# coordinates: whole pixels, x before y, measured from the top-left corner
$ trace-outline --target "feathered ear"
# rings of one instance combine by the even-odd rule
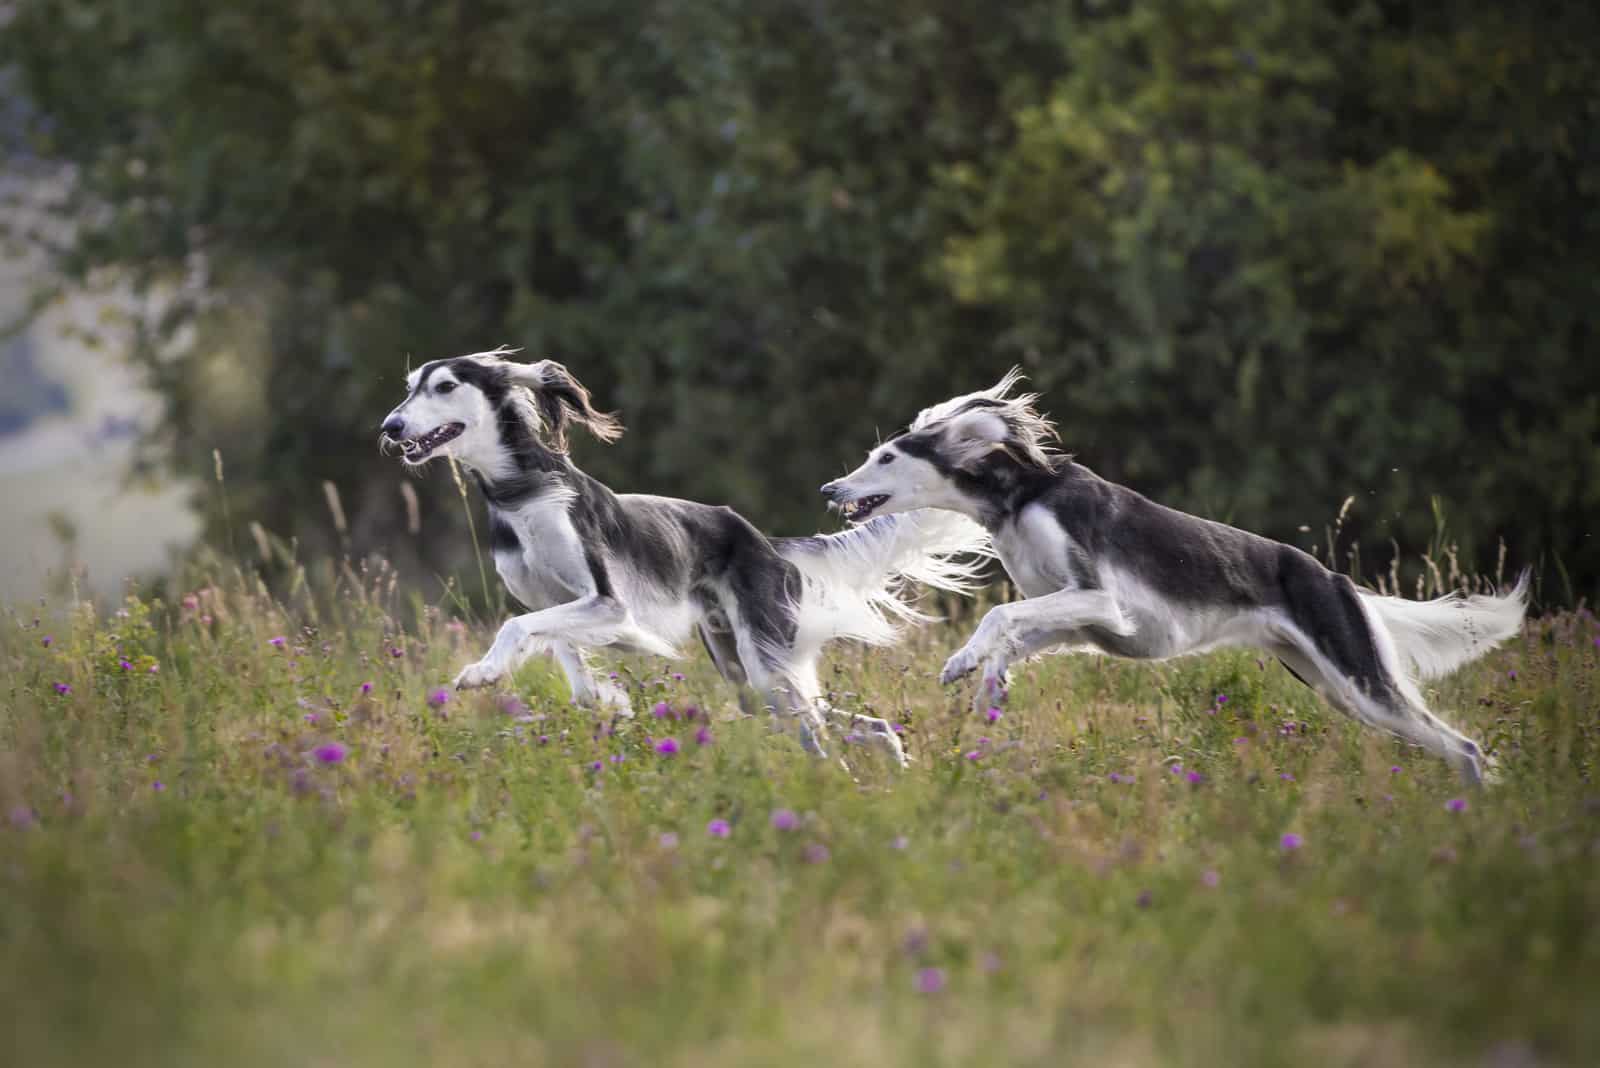
[[[970,470],[976,467],[984,457],[997,450],[1005,450],[1011,429],[996,407],[973,407],[946,420],[942,432],[944,452],[948,460],[959,468]]]
[[[559,452],[565,452],[568,446],[567,429],[569,425],[581,426],[602,442],[612,442],[622,435],[623,426],[615,415],[598,411],[592,405],[590,393],[562,364],[549,360],[543,360],[530,364],[507,363],[508,379],[511,383],[525,386],[533,393],[540,416],[549,433],[552,447]]]

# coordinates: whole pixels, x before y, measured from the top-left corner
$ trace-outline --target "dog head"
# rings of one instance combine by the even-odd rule
[[[981,500],[990,483],[1005,480],[1020,471],[1054,472],[1063,457],[1052,448],[1057,435],[1053,424],[1035,409],[1036,394],[1012,394],[1023,377],[1015,368],[991,388],[954,398],[921,411],[907,430],[874,448],[861,466],[846,476],[821,486],[821,491],[849,522],[860,523],[870,516],[936,506],[978,516],[982,511]]]
[[[563,454],[568,446],[568,428],[579,425],[604,442],[614,441],[623,431],[616,417],[596,410],[587,391],[563,365],[547,360],[524,364],[509,359],[516,350],[501,348],[487,352],[431,361],[408,375],[406,397],[381,424],[383,446],[398,449],[404,463],[415,466],[437,456],[450,456],[479,471],[490,471],[508,449],[507,431],[524,428],[536,436],[544,447]]]

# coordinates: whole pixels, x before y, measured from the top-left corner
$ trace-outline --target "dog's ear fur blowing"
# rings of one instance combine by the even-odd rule
[[[608,443],[616,440],[623,432],[623,425],[614,414],[601,412],[594,408],[589,391],[561,364],[551,360],[542,360],[531,364],[507,363],[509,381],[527,388],[533,393],[540,417],[550,436],[550,447],[559,452],[566,452],[568,447],[567,430],[570,425],[582,427],[599,440]]]

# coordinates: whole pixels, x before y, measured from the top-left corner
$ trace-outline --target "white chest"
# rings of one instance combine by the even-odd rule
[[[515,598],[532,610],[566,602],[594,592],[594,583],[584,556],[581,542],[568,516],[566,499],[539,497],[517,508],[500,513],[498,521],[507,525],[515,536],[516,545],[498,544],[493,554],[497,573]]]
[[[1011,580],[1026,597],[1039,597],[1074,586],[1070,561],[1074,551],[1074,543],[1047,509],[1037,504],[1027,506],[1013,521],[994,533],[993,544],[997,555]]]

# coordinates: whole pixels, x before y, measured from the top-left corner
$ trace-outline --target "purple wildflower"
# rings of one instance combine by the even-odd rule
[[[722,818],[715,818],[708,822],[706,830],[709,836],[716,838],[721,838],[725,839],[729,837],[731,833],[731,827],[728,821]]]
[[[481,841],[483,834],[481,830],[473,830],[469,836],[471,841],[476,842]]]
[[[770,822],[773,828],[780,831],[791,831],[799,826],[799,818],[793,810],[786,808],[778,808],[771,813]]]
[[[276,648],[283,648],[287,642],[284,636],[276,636],[268,639],[268,644]]]
[[[397,659],[403,657],[404,653],[400,647],[395,646],[390,648],[389,653],[391,657]]]
[[[671,706],[667,701],[656,702],[652,709],[652,715],[657,718],[673,718],[673,711]]]
[[[620,753],[612,754],[609,759],[612,764],[620,764],[624,762],[624,754]]]
[[[363,682],[360,687],[360,691],[362,695],[369,695],[373,688],[373,683],[369,681],[367,682]]]
[[[156,792],[161,792],[166,790],[166,785],[159,780],[157,780],[152,783],[152,789]]]
[[[450,699],[450,694],[445,688],[441,687],[429,695],[427,702],[431,707],[438,708],[443,707]]]
[[[1200,773],[1196,771],[1191,771],[1187,773],[1186,779],[1189,783],[1194,785],[1198,785],[1204,782],[1204,776]]]
[[[665,850],[675,850],[679,844],[679,840],[678,835],[674,832],[668,831],[660,834],[658,838],[658,843],[659,847]]]
[[[304,715],[303,718],[306,723],[310,725],[315,725],[319,719],[318,713],[311,712]]]
[[[604,766],[602,762],[598,760],[595,760],[589,766],[589,770],[597,774],[601,772]]]
[[[537,742],[541,746],[547,745],[549,741],[549,735],[542,734],[538,736]]]
[[[1517,672],[1514,668],[1508,671],[1508,679],[1514,682],[1517,678]]]
[[[1220,875],[1217,871],[1207,869],[1201,876],[1201,881],[1203,885],[1209,888],[1215,888],[1219,886],[1220,882]]]
[[[1446,802],[1445,807],[1452,812],[1460,812],[1464,811],[1469,807],[1465,798],[1453,798]]]
[[[685,681],[685,675],[680,672],[671,672],[671,677],[674,681],[679,682]]]
[[[1285,852],[1292,852],[1300,849],[1303,845],[1303,839],[1301,835],[1294,833],[1285,833],[1280,838],[1280,848]]]
[[[53,642],[53,637],[48,635],[41,638],[41,645],[47,648],[51,646]]]
[[[671,756],[676,755],[679,751],[679,745],[676,739],[671,737],[667,737],[658,741],[655,745],[655,750],[660,754],[666,756]]]
[[[1151,890],[1147,889],[1142,889],[1136,899],[1136,906],[1142,909],[1148,909],[1151,905],[1153,901],[1153,895]]]
[[[694,737],[696,744],[703,747],[712,744],[713,739],[710,731],[707,726],[702,725],[696,731]]]
[[[32,809],[24,805],[16,805],[9,811],[9,821],[12,827],[18,830],[24,830],[34,825],[35,819]]]
[[[1292,773],[1286,772],[1282,772],[1279,776],[1281,780],[1291,782],[1297,781]]]
[[[1002,712],[999,707],[991,706],[985,714],[985,721],[992,724],[998,721],[1002,716]]]
[[[968,751],[964,755],[965,759],[969,761],[975,762],[981,759],[983,755],[982,751],[977,749]]]
[[[907,849],[909,845],[909,839],[903,835],[894,837],[890,844],[892,848],[898,851],[903,851]]]
[[[1401,766],[1397,765],[1392,765],[1389,770],[1392,775],[1400,774],[1403,770]]]
[[[925,994],[936,994],[943,990],[946,984],[946,977],[943,969],[935,967],[928,967],[918,970],[915,979],[915,985],[918,992]]]
[[[149,674],[159,674],[159,664],[151,664],[147,670]]]
[[[347,756],[348,750],[343,744],[336,742],[331,742],[315,748],[314,755],[319,762],[326,765],[340,764]]]
[[[1181,762],[1176,762],[1170,766],[1169,770],[1172,775],[1179,775],[1184,771]]]
[[[992,951],[986,951],[980,959],[980,967],[987,974],[994,974],[999,972],[1003,966],[1003,962],[1000,956]]]
[[[694,721],[699,715],[699,708],[695,705],[691,704],[685,706],[682,717],[685,721]]]
[[[120,668],[124,671],[132,670],[133,665],[130,661],[123,659],[119,661]]]
[[[821,843],[809,843],[804,850],[804,858],[807,863],[818,864],[827,862],[830,858],[831,854],[827,846]]]
[[[63,682],[57,682],[52,685],[56,693],[63,696],[71,694],[72,690],[71,686]]]

